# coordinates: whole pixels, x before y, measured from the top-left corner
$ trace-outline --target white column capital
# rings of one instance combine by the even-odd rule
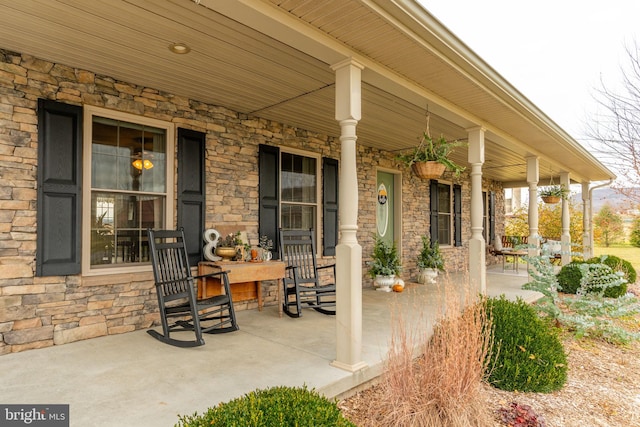
[[[539,181],[539,158],[536,156],[526,156],[525,159],[527,163],[527,181],[530,185],[535,182],[536,186]]]
[[[351,57],[348,57],[343,60],[336,63],[330,66],[332,70],[336,71],[339,69],[351,66],[358,68],[362,70],[366,67],[359,62]]]
[[[356,61],[351,58],[345,60],[335,64],[331,67],[335,72],[336,81],[335,104],[335,119],[339,121],[350,119],[358,121],[361,119],[361,72],[364,67]]]
[[[475,127],[473,128],[467,129],[468,135],[468,162],[473,165],[474,164],[483,164],[485,159],[484,155],[485,145],[484,135],[485,129],[482,127]]]
[[[474,133],[478,134],[482,133],[484,136],[484,131],[485,133],[487,129],[484,127],[480,125],[476,126],[470,127],[469,128],[465,128],[465,131],[469,134]]]

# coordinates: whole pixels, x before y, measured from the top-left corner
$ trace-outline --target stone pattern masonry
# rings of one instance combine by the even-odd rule
[[[38,97],[76,105],[92,105],[171,122],[180,127],[206,132],[207,207],[206,226],[246,230],[252,240],[258,238],[258,144],[267,144],[293,148],[340,159],[340,143],[333,138],[236,112],[151,88],[142,87],[91,72],[0,49],[0,354],[44,347],[107,335],[123,333],[157,325],[158,317],[152,272],[91,276],[35,277],[37,191],[36,187],[38,126],[36,109]],[[375,228],[376,168],[402,173],[403,223],[408,224],[402,236],[403,278],[408,281],[416,272],[414,257],[421,244],[420,236],[429,230],[429,198],[428,183],[403,170],[393,159],[393,154],[359,145],[357,151],[360,211],[358,236],[366,263],[372,248]],[[448,270],[465,270],[467,265],[467,247],[443,249]],[[469,176],[463,174],[459,181],[463,186],[464,222],[469,222]],[[275,282],[265,282],[263,292],[266,305],[276,304]],[[240,303],[237,309],[255,309],[257,302]],[[498,183],[484,182],[488,190],[500,190]],[[363,286],[371,286],[371,279],[363,277]],[[498,207],[502,206],[501,191],[497,191]],[[469,231],[464,231],[463,240],[469,239]],[[321,263],[335,262],[330,257]]]

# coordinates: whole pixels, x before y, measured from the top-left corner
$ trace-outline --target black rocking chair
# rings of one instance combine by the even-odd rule
[[[192,276],[189,264],[183,229],[175,230],[155,230],[148,229],[150,248],[163,333],[151,329],[147,331],[153,337],[168,344],[181,347],[191,347],[204,345],[203,333],[217,334],[238,330],[228,279],[227,272],[218,272],[201,276]],[[224,294],[197,301],[196,284],[194,278],[218,276],[224,288]],[[170,333],[176,331],[195,331],[195,340],[181,340],[170,337]],[[174,323],[169,323],[169,318],[178,318]]]
[[[279,250],[281,259],[287,266],[287,276],[283,279],[284,293],[283,311],[288,315],[296,318],[302,316],[302,307],[309,307],[323,314],[335,315],[336,305],[335,264],[318,267],[316,261],[315,230],[284,230],[280,229],[279,234]],[[332,278],[334,283],[325,284],[319,274],[319,270],[332,269],[333,274]]]

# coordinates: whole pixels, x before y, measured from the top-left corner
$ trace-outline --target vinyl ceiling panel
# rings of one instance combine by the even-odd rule
[[[532,153],[557,163],[556,171],[563,167],[590,179],[604,179],[610,175],[536,109],[453,36],[411,0],[240,0],[236,1],[146,0],[26,0],[22,1],[0,0],[0,47],[179,96],[338,137],[341,130],[334,117],[335,77],[327,57],[338,58],[348,52],[369,62],[362,88],[362,119],[358,126],[359,143],[394,152],[413,146],[424,129],[426,108],[431,111],[431,130],[434,135],[444,134],[447,139],[464,139],[471,124],[486,126],[486,177],[507,181],[521,181],[523,157]],[[174,55],[167,47],[173,42],[184,42],[192,48],[188,55]],[[457,150],[455,158],[466,162],[466,149]],[[309,50],[309,42],[317,43]]]

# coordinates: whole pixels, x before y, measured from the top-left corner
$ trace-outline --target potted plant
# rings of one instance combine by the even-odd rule
[[[557,203],[562,199],[566,199],[569,194],[569,190],[563,185],[551,185],[543,187],[539,191],[539,195],[544,202],[549,204],[553,204]]]
[[[422,236],[422,248],[417,257],[417,265],[419,269],[418,282],[423,284],[430,283],[435,283],[435,277],[437,277],[438,271],[444,271],[444,261],[440,251],[438,242],[431,243],[429,236]]]
[[[240,230],[235,233],[231,233],[222,238],[218,244],[215,251],[216,255],[220,256],[225,260],[231,260],[236,259],[241,260],[244,258],[242,252],[243,252],[244,244],[242,240]]]
[[[378,236],[375,236],[375,241],[373,251],[372,260],[369,264],[369,268],[368,272],[371,277],[375,279],[374,284],[379,288],[376,290],[388,292],[391,291],[391,287],[395,282],[395,276],[400,273],[401,269],[400,261],[395,243],[390,245]]]
[[[463,143],[458,141],[447,141],[442,134],[437,140],[431,137],[429,129],[429,116],[427,116],[427,126],[420,139],[420,143],[412,151],[396,156],[396,159],[404,163],[406,167],[411,167],[414,173],[421,178],[426,179],[438,179],[446,169],[453,171],[457,177],[465,168],[452,161],[449,156],[455,148],[463,145]]]

